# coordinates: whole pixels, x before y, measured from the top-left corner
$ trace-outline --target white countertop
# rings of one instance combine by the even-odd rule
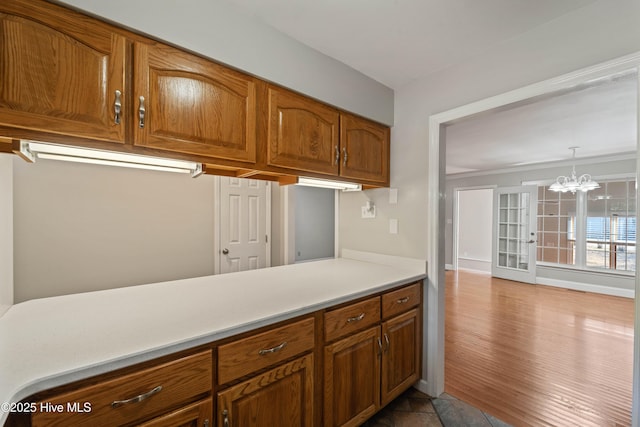
[[[0,319],[0,402],[16,402],[36,392],[220,339],[311,312],[425,277],[426,263],[420,260],[386,256],[343,250],[343,258],[311,262],[229,274],[203,277],[33,300],[14,305]],[[4,423],[8,414],[0,411],[0,424]]]

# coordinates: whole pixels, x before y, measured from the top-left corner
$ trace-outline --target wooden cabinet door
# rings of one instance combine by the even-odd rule
[[[124,119],[116,123],[115,113],[116,91],[121,91],[122,112],[127,108],[125,101],[125,71],[126,39],[98,21],[48,3],[16,0],[3,0],[0,5],[0,125],[5,126],[124,143]]]
[[[348,114],[341,114],[340,135],[341,149],[340,176],[346,178],[357,180],[363,180],[389,185],[390,137],[389,128],[367,120]]]
[[[213,418],[213,409],[212,398],[189,405],[139,425],[139,427],[196,427],[213,426],[212,422]]]
[[[414,309],[382,323],[383,348],[382,359],[382,398],[382,406],[387,404],[417,381],[420,376],[419,368],[420,364],[421,343],[418,310]]]
[[[135,50],[134,84],[135,122],[135,145],[144,146],[173,152],[254,163],[256,155],[256,86],[253,78],[190,54],[165,45],[136,43]]]
[[[314,101],[310,99],[279,88],[269,87],[268,92],[268,148],[267,159],[268,165],[282,167],[301,171],[337,175],[339,170],[336,155],[339,148],[338,136],[339,128],[339,114],[337,110]]]
[[[351,426],[359,426],[367,419],[377,412],[380,406],[380,327],[376,326],[348,337],[333,344],[325,346],[324,369],[324,427]]]
[[[218,393],[218,427],[311,427],[313,423],[313,386],[314,370],[313,355],[310,354],[282,365]]]

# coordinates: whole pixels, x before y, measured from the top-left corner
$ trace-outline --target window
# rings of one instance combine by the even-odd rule
[[[537,261],[543,263],[574,266],[580,268],[613,270],[635,272],[636,232],[636,217],[635,178],[614,181],[600,182],[601,188],[584,193],[557,193],[549,191],[547,187],[539,187],[537,224],[538,228]]]
[[[576,239],[576,195],[569,193],[559,193],[550,191],[544,187],[538,187],[538,205],[537,226],[538,230],[537,261],[567,265],[575,265]]]

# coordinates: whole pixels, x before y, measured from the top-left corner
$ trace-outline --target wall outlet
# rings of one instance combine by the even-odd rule
[[[398,220],[393,218],[392,218],[390,219],[389,220],[389,233],[392,234],[398,234]]]
[[[361,209],[361,218],[370,219],[375,218],[376,216],[376,207],[375,205],[371,205],[370,209],[366,206],[362,206]]]

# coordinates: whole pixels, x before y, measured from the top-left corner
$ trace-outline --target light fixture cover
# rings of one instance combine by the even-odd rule
[[[203,171],[202,164],[194,162],[139,155],[102,150],[83,148],[63,145],[21,140],[20,145],[20,153],[26,158],[34,162],[38,159],[46,159],[114,166],[181,173],[189,173],[193,178],[201,175]]]
[[[321,188],[334,189],[345,191],[360,191],[362,188],[361,184],[357,184],[348,182],[329,180],[319,179],[315,178],[299,177],[296,185],[317,187]]]

